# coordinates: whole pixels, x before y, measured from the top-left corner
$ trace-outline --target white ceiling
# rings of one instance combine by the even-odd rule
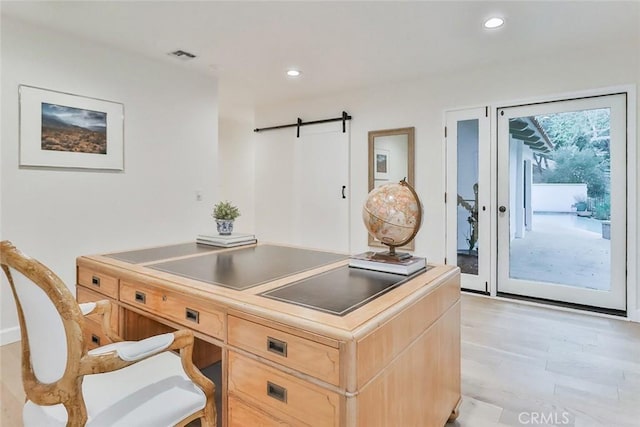
[[[2,1],[2,14],[103,43],[219,77],[221,102],[257,105],[324,94],[382,83],[416,78],[484,64],[490,62],[513,61],[560,50],[589,48],[594,50],[594,60],[598,51],[614,44],[638,41],[640,22],[640,2],[513,1],[503,2],[476,1],[404,2],[243,2],[180,1],[104,2],[10,2]],[[496,13],[506,19],[505,27],[488,32],[481,27],[482,19]],[[192,61],[182,62],[166,54],[177,49],[187,50],[199,56]],[[286,77],[285,72],[290,67],[301,68],[303,75],[296,80]]]

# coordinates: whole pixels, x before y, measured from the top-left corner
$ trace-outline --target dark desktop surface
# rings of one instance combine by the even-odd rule
[[[158,263],[146,266],[149,268],[200,281],[237,290],[244,290],[261,284],[347,259],[346,255],[310,250],[268,245],[251,246],[218,253],[214,252],[194,257]]]
[[[347,259],[346,255],[312,250],[270,245],[262,245],[236,248],[221,252],[223,248],[193,243],[188,243],[109,254],[105,256],[134,264],[147,263],[146,267],[211,284],[241,291],[282,278]],[[313,309],[339,316],[343,316],[372,300],[401,285],[413,277],[425,271],[421,270],[409,276],[342,266],[314,276],[261,293],[263,297]],[[198,255],[169,261],[162,260],[191,255]]]
[[[216,251],[223,249],[223,248],[207,245],[198,244],[194,242],[179,244],[145,249],[123,252],[108,254],[104,256],[135,264],[146,263],[165,259]]]
[[[342,316],[358,308],[376,298],[405,283],[412,278],[427,270],[423,269],[409,276],[342,266],[338,268],[259,294],[264,297],[318,310],[335,315]]]

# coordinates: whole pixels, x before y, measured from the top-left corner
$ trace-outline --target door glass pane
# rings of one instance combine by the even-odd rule
[[[511,278],[609,291],[610,287],[611,254],[610,227],[611,174],[610,151],[610,108],[603,108],[515,118],[510,119],[509,186],[510,255],[509,268]]]
[[[457,264],[460,268],[462,273],[478,275],[478,175],[479,119],[458,121],[457,126]]]

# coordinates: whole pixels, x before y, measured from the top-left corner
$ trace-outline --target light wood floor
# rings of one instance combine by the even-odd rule
[[[616,427],[640,427],[640,325],[619,320],[572,313],[467,295],[462,296],[462,377],[463,399],[458,420],[446,427],[531,426]],[[20,375],[20,351],[19,342],[0,347],[0,402],[1,412],[0,425],[7,427],[21,425],[21,408],[24,401]]]

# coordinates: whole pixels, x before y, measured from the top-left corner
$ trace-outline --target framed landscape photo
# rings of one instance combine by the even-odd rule
[[[388,180],[390,175],[389,167],[390,165],[390,158],[389,160],[390,151],[385,149],[375,149],[374,169],[375,173],[375,180]]]
[[[124,109],[123,104],[109,101],[38,88],[24,85],[19,85],[20,115],[20,166],[90,169],[123,170],[124,164],[124,137],[123,133]]]

